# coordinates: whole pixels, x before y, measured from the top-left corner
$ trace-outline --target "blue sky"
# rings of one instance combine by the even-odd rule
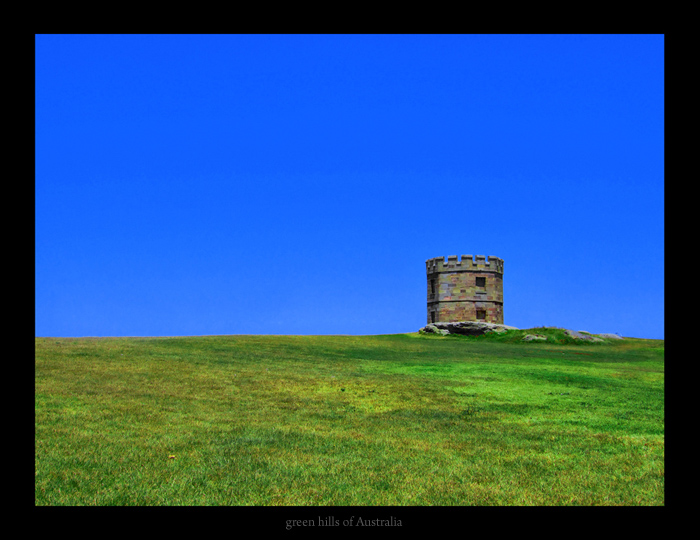
[[[664,37],[655,35],[40,35],[35,39],[35,331],[37,336],[159,336],[239,334],[378,334],[412,332],[426,324],[426,258],[478,253],[504,258],[504,323],[522,328],[547,325],[645,338],[664,338]]]

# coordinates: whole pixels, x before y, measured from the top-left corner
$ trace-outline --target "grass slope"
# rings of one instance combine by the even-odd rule
[[[428,336],[415,334],[372,336],[224,336],[152,338],[36,338],[35,397],[35,503],[43,505],[664,505],[664,341],[631,339],[590,344],[575,342],[552,328],[472,338]],[[548,343],[518,341],[527,332],[549,335]]]

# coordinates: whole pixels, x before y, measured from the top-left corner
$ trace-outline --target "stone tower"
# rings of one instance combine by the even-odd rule
[[[456,255],[447,257],[446,263],[443,256],[426,260],[427,280],[427,324],[434,322],[477,321],[504,324],[503,303],[503,277],[504,261],[498,257],[477,255],[475,260],[469,255],[462,255],[461,260]]]

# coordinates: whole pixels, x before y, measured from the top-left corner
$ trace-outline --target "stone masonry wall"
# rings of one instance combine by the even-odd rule
[[[426,260],[427,280],[427,322],[481,321],[502,324],[504,320],[503,307],[503,260],[489,255],[488,262],[485,256],[477,256],[475,260],[469,255],[462,255],[461,261],[455,256],[450,256],[446,263],[443,257]]]

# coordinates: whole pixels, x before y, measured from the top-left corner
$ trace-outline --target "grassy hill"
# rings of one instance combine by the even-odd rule
[[[565,337],[562,330],[540,328],[479,337],[403,335],[355,336],[225,336],[137,338],[36,338],[35,397],[35,502],[40,505],[664,505],[664,341],[634,339],[585,344]],[[521,342],[526,332],[549,335],[549,342]]]

